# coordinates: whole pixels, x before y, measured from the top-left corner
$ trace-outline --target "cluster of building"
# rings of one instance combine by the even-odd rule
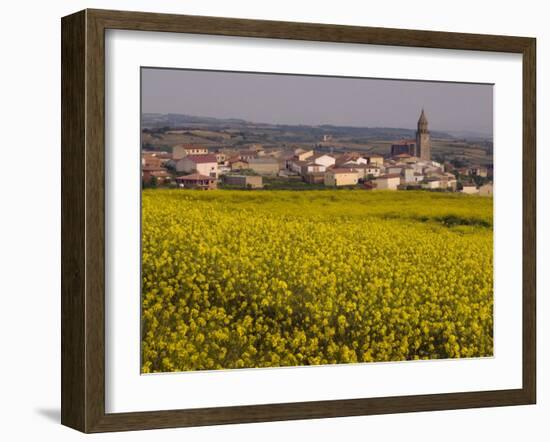
[[[144,184],[163,184],[170,183],[181,188],[215,189],[220,181],[229,186],[254,189],[263,187],[263,179],[267,177],[278,177],[293,180],[298,178],[307,183],[331,187],[352,186],[361,186],[367,189],[381,190],[418,189],[460,191],[466,193],[478,193],[482,195],[492,195],[492,183],[478,187],[472,177],[489,177],[491,172],[488,168],[480,166],[457,170],[450,165],[431,160],[431,142],[427,119],[423,110],[417,125],[416,138],[412,140],[399,140],[392,145],[388,156],[375,153],[347,152],[343,153],[318,152],[314,149],[294,148],[274,148],[266,149],[256,143],[243,150],[220,148],[214,152],[201,145],[178,145],[173,147],[171,152],[143,152],[142,157],[142,176]]]

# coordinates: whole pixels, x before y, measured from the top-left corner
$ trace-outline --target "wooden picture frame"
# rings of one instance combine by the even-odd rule
[[[536,401],[536,134],[536,42],[533,38],[301,23],[98,10],[85,10],[62,18],[62,383],[62,424],[84,432],[99,432],[317,418],[530,404]],[[523,59],[523,358],[523,385],[520,389],[291,403],[109,414],[105,412],[105,191],[105,33],[107,29],[151,31],[346,43],[501,52],[521,54]]]

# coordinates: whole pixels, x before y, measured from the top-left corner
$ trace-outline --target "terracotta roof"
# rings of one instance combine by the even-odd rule
[[[165,169],[161,167],[144,166],[142,169],[143,172],[150,172],[161,171],[165,171]]]
[[[196,173],[194,174],[184,176],[176,177],[176,180],[187,181],[211,180],[215,180],[215,178]]]
[[[184,158],[184,159],[188,159],[192,161],[196,164],[207,163],[217,163],[217,160],[215,155],[211,154],[206,154],[208,155],[191,155]]]

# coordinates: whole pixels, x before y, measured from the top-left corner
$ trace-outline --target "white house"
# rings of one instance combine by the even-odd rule
[[[294,158],[286,163],[289,170],[298,174],[302,174],[302,167],[306,166],[309,163],[306,161],[301,161]]]
[[[386,173],[389,174],[401,174],[404,166],[398,165],[388,165],[390,166],[386,166]]]
[[[427,175],[432,174],[443,173],[443,169],[441,166],[437,166],[433,164],[430,164],[430,165],[423,167],[423,173]],[[430,162],[433,163],[438,164],[440,163]]]
[[[179,172],[191,173],[195,172],[203,175],[217,178],[219,173],[218,163],[215,155],[209,154],[211,155],[189,155],[176,162],[176,171]]]
[[[307,164],[303,165],[301,168],[301,174],[303,175],[311,173],[318,173],[325,172],[327,167],[321,164],[318,164],[314,162],[307,162]]]
[[[381,167],[380,167],[375,164],[370,164],[364,167],[365,174],[365,177],[368,177],[368,175],[373,175],[371,176],[377,177],[381,175],[382,171]]]
[[[421,185],[422,188],[431,190],[435,189],[439,189],[447,186],[445,182],[445,186],[442,181],[438,178],[434,177],[427,179],[425,183],[424,181]]]
[[[387,175],[382,175],[374,179],[376,185],[376,189],[383,190],[396,190],[400,183],[400,174],[385,174]]]
[[[325,174],[324,182],[325,186],[349,186],[358,184],[359,175],[356,171],[349,169],[339,168],[337,169],[329,169]]]
[[[375,165],[359,164],[355,165],[351,165],[348,167],[358,172],[360,180],[361,179],[366,179],[370,176],[369,175],[373,177],[377,177],[380,175],[381,171],[379,167]]]
[[[444,174],[446,176],[447,180],[447,188],[451,189],[456,192],[457,182],[456,178],[452,173],[448,173],[448,172]]]
[[[307,158],[308,163],[309,162],[313,162],[317,164],[321,165],[327,168],[336,164],[336,160],[333,156],[326,154],[317,154]]]
[[[414,170],[412,167],[406,166],[402,168],[401,173],[404,183],[415,183]]]

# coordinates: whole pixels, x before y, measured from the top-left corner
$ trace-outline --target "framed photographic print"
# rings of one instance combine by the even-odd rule
[[[535,42],[532,38],[95,10],[85,10],[62,19],[62,423],[84,432],[97,432],[530,404],[536,399],[535,298],[535,170]]]

